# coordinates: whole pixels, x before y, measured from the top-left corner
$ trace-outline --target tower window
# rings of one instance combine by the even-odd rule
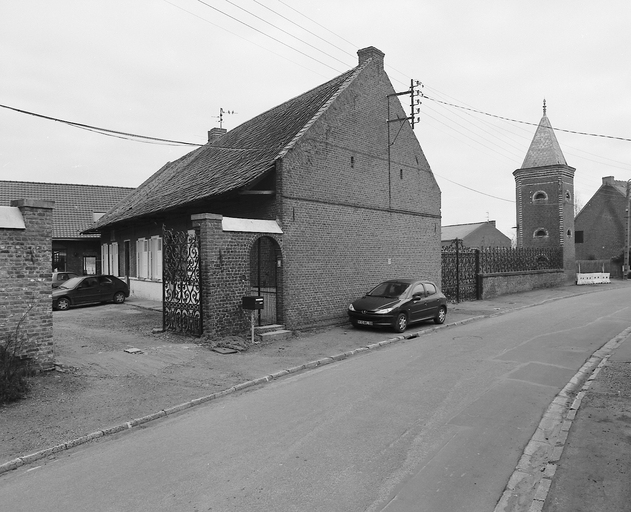
[[[572,237],[572,232],[569,228],[567,231],[567,237],[570,238]]]
[[[354,168],[355,164],[354,156],[351,156],[350,158],[350,162],[351,168]]]
[[[548,232],[544,228],[540,228],[536,230],[533,235],[534,238],[543,238],[548,237]]]
[[[570,192],[568,189],[565,193],[565,197],[566,201],[571,202],[572,197]]]
[[[548,197],[548,195],[543,191],[538,191],[533,194],[533,202],[537,202],[538,203],[547,201]]]

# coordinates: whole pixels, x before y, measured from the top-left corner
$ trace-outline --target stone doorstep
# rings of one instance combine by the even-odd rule
[[[255,327],[254,331],[255,333],[255,338],[261,343],[284,340],[289,338],[294,334],[290,331],[285,329],[283,325],[273,324],[275,325],[271,325]]]
[[[255,326],[254,329],[255,335],[259,335],[264,333],[267,332],[280,330],[284,329],[284,325],[276,324],[269,324],[271,325]]]

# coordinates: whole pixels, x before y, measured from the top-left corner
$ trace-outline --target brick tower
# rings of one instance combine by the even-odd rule
[[[567,164],[546,113],[546,104],[544,99],[543,114],[521,168],[514,171],[516,187],[517,247],[562,248],[564,269],[569,281],[575,279],[574,216],[574,185],[573,181],[575,169]]]

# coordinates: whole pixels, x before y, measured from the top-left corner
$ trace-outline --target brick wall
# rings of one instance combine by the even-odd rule
[[[346,317],[346,309],[349,303],[384,279],[415,277],[431,279],[440,284],[440,191],[414,132],[407,122],[386,123],[390,101],[390,119],[407,117],[397,98],[387,98],[394,90],[382,68],[370,65],[358,78],[309,129],[293,150],[284,158],[280,172],[282,187],[280,223],[283,229],[285,324],[291,329],[341,321]]]
[[[243,232],[223,232],[221,222],[223,216],[215,214],[197,214],[192,216],[193,225],[199,233],[200,247],[203,330],[204,334],[211,337],[219,337],[227,335],[241,335],[249,330],[250,324],[250,312],[242,310],[242,296],[251,295],[251,281],[252,277],[251,254],[258,238],[263,236],[274,241],[280,251],[283,240],[277,235]],[[282,313],[282,297],[279,297],[278,311],[280,315],[279,322],[283,322]],[[282,291],[282,266],[278,272],[277,281]]]
[[[565,273],[560,270],[542,270],[540,271],[511,272],[492,274],[484,274],[480,276],[481,282],[481,299],[486,300],[499,296],[509,294],[513,294],[543,288],[551,288],[563,285],[567,280]]]
[[[547,248],[562,247],[564,252],[564,267],[567,279],[571,281],[575,280],[575,254],[574,239],[575,235],[574,218],[574,193],[573,178],[575,169],[566,165],[552,165],[546,167],[526,169],[518,169],[513,173],[516,181],[517,223],[518,227],[517,242],[517,247],[538,247]],[[535,236],[536,231],[545,230],[546,236]]]
[[[51,292],[52,224],[53,202],[28,199],[12,201],[11,206],[19,208],[23,218],[26,229],[0,229],[0,329],[3,334],[14,333],[20,319],[28,311],[20,330],[22,346],[21,355],[36,369],[43,370],[52,368],[54,361]]]
[[[626,217],[625,219],[626,197],[613,186],[603,185],[576,217],[576,231],[583,231],[583,242],[575,244],[577,260],[595,259],[607,259],[621,255],[625,244]]]

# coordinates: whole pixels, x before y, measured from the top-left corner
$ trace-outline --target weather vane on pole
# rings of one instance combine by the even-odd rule
[[[223,115],[226,114],[235,114],[237,113],[233,110],[225,110],[222,108],[220,108],[219,112],[219,116],[214,116],[214,117],[219,119],[219,127],[222,128],[223,128]]]

